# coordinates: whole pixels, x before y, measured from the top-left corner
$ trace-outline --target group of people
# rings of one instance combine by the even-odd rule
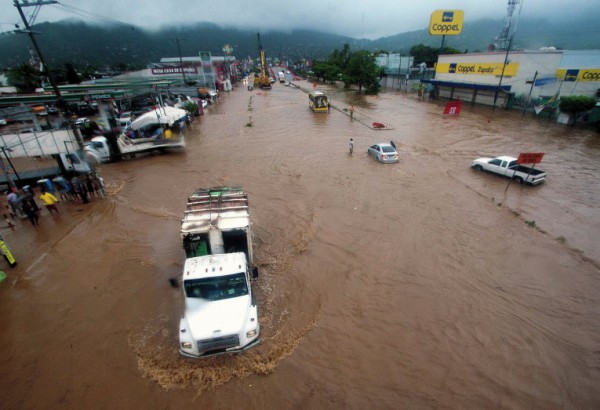
[[[57,204],[61,201],[81,200],[84,204],[89,203],[90,197],[102,198],[106,196],[103,179],[97,175],[89,173],[83,176],[74,176],[69,180],[62,178],[55,178],[50,186],[45,184],[40,185],[40,192],[37,198],[41,201],[50,214],[59,214],[59,209]],[[36,196],[34,190],[29,186],[25,186],[18,192],[15,190],[9,190],[6,195],[7,203],[6,207],[7,211],[4,215],[5,220],[9,228],[15,228],[9,216],[13,219],[22,218],[28,218],[31,224],[35,226],[39,224],[39,219],[40,209],[35,200]]]

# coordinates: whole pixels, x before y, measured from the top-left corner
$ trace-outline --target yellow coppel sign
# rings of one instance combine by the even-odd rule
[[[600,82],[600,69],[588,69],[585,68],[581,69],[560,69],[556,70],[556,75],[557,79],[562,81],[569,82]]]
[[[438,63],[436,66],[436,74],[446,74],[469,75],[478,75],[501,76],[502,74],[503,63]],[[519,68],[519,63],[507,63],[503,75],[507,77],[516,76]]]
[[[429,29],[429,35],[456,35],[461,34],[464,17],[464,12],[461,10],[436,10],[431,15]]]

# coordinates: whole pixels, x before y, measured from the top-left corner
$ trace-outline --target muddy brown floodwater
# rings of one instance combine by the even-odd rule
[[[334,105],[342,110],[354,103],[354,120],[334,108],[329,114],[312,114],[306,93],[277,83],[271,91],[249,91],[242,87],[226,94],[188,129],[186,150],[103,165],[101,172],[109,187],[110,197],[87,204],[62,204],[59,218],[43,213],[39,228],[18,221],[16,231],[1,230],[19,263],[0,285],[0,392],[3,408],[356,408],[600,408],[600,206],[600,137],[592,131],[568,127],[520,113],[465,106],[459,118],[443,118],[443,101],[423,101],[410,94],[383,93],[378,97],[360,97],[340,89],[329,89]],[[260,276],[253,285],[258,297],[263,343],[243,355],[194,360],[179,357],[177,330],[183,306],[181,290],[170,287],[168,279],[181,272],[184,256],[179,237],[179,222],[192,189],[217,185],[243,186],[249,194]],[[516,155],[520,152],[546,152],[541,167],[549,173],[547,183],[538,187],[519,186],[499,177],[470,170],[471,161],[479,156]],[[368,145],[394,140],[400,152],[400,164],[379,164],[366,155]],[[376,131],[360,123],[384,122],[391,129]],[[355,139],[354,156],[347,153],[348,138]]]

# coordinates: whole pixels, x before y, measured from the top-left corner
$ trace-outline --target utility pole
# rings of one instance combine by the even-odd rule
[[[19,31],[28,34],[37,54],[40,61],[42,65],[43,70],[47,75],[53,89],[55,93],[60,100],[61,94],[48,69],[42,54],[35,38],[34,33],[31,29],[29,23],[26,18],[22,10],[22,7],[39,6],[44,5],[55,4],[59,1],[49,0],[38,0],[37,2],[33,2],[25,1],[21,4],[16,0],[14,0],[14,4],[18,11],[21,17],[25,27],[25,31]]]
[[[497,87],[494,98],[493,107],[492,109],[495,110],[497,100],[499,91],[501,90],[501,87],[504,76],[506,66],[508,63],[508,58],[510,50],[512,46],[513,36],[511,36],[509,40],[508,47],[507,47],[504,61],[498,86]]]
[[[55,0],[37,0],[36,2],[32,1],[24,0],[22,4],[17,0],[14,0],[14,5],[17,9],[23,21],[26,30],[18,30],[18,32],[23,32],[29,35],[35,50],[41,63],[43,72],[47,75],[59,103],[62,99],[61,93],[53,79],[51,74],[46,64],[40,49],[34,36],[34,32],[32,31],[28,21],[23,12],[22,7],[49,5],[59,3]],[[84,150],[84,141],[76,126],[71,121],[71,129],[74,134],[80,149]]]
[[[176,42],[178,49],[180,64],[181,71],[183,79],[184,85],[185,87],[186,83],[186,80],[183,62],[181,50],[180,45],[180,40],[179,38],[175,38],[174,41]]]
[[[531,96],[533,88],[535,84],[536,78],[537,80],[538,71],[535,71],[535,72],[531,85],[528,98],[528,102],[532,101],[531,100]],[[527,104],[524,104],[523,109],[523,117],[525,116],[526,108],[527,108]]]

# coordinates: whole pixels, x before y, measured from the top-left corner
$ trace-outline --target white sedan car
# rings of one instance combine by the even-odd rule
[[[379,143],[372,146],[368,148],[368,154],[376,159],[380,162],[385,163],[395,163],[399,162],[399,157],[395,147],[388,143]]]

